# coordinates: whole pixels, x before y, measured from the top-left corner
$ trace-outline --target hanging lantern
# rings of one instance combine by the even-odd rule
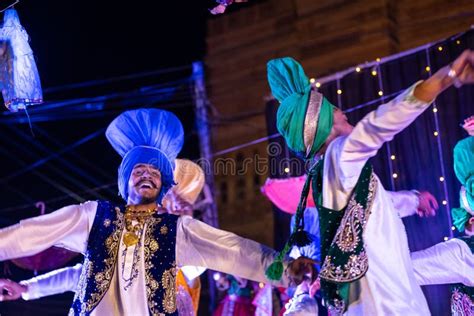
[[[224,13],[227,7],[228,6],[235,2],[237,3],[246,2],[248,1],[246,0],[217,0],[215,1],[219,4],[217,6],[210,10],[211,13],[215,15]]]
[[[5,106],[12,112],[24,109],[29,105],[38,104],[43,102],[41,84],[33,53],[28,41],[28,35],[20,23],[17,12],[13,9],[7,9],[4,14],[4,21],[3,25],[0,29],[0,86],[2,93]]]

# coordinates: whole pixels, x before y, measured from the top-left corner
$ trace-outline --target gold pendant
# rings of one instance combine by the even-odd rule
[[[137,244],[139,240],[138,236],[135,233],[131,232],[126,232],[123,237],[123,241],[126,246],[129,247]]]

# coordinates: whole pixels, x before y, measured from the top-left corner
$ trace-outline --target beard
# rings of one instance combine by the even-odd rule
[[[149,204],[155,202],[156,202],[157,198],[159,193],[155,195],[145,195],[147,196],[142,195],[138,195],[138,200],[139,204]]]
[[[141,204],[147,204],[156,202],[159,195],[161,191],[161,187],[153,190],[147,190],[143,191],[139,188],[134,186],[132,190],[131,188],[130,194],[131,202],[138,205]]]

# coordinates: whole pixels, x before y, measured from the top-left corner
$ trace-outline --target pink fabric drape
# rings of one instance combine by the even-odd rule
[[[273,204],[286,213],[293,214],[295,213],[300,199],[306,176],[302,176],[298,177],[294,177],[282,179],[274,179],[268,178],[263,187],[262,185],[261,191]],[[312,191],[310,188],[306,207],[316,207],[312,196]]]

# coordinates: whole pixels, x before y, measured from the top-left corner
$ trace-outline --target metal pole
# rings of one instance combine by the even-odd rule
[[[208,101],[205,86],[204,67],[202,62],[193,62],[193,70],[194,96],[196,120],[196,127],[198,132],[200,152],[201,157],[200,161],[205,173],[206,184],[209,189],[210,193],[207,199],[210,199],[210,203],[207,203],[203,214],[203,221],[214,227],[218,227],[217,209],[214,197],[214,178],[211,139],[211,132],[208,120]],[[209,312],[212,313],[212,311],[216,305],[216,289],[213,274],[210,270],[207,275],[208,277],[210,302],[209,307]]]

